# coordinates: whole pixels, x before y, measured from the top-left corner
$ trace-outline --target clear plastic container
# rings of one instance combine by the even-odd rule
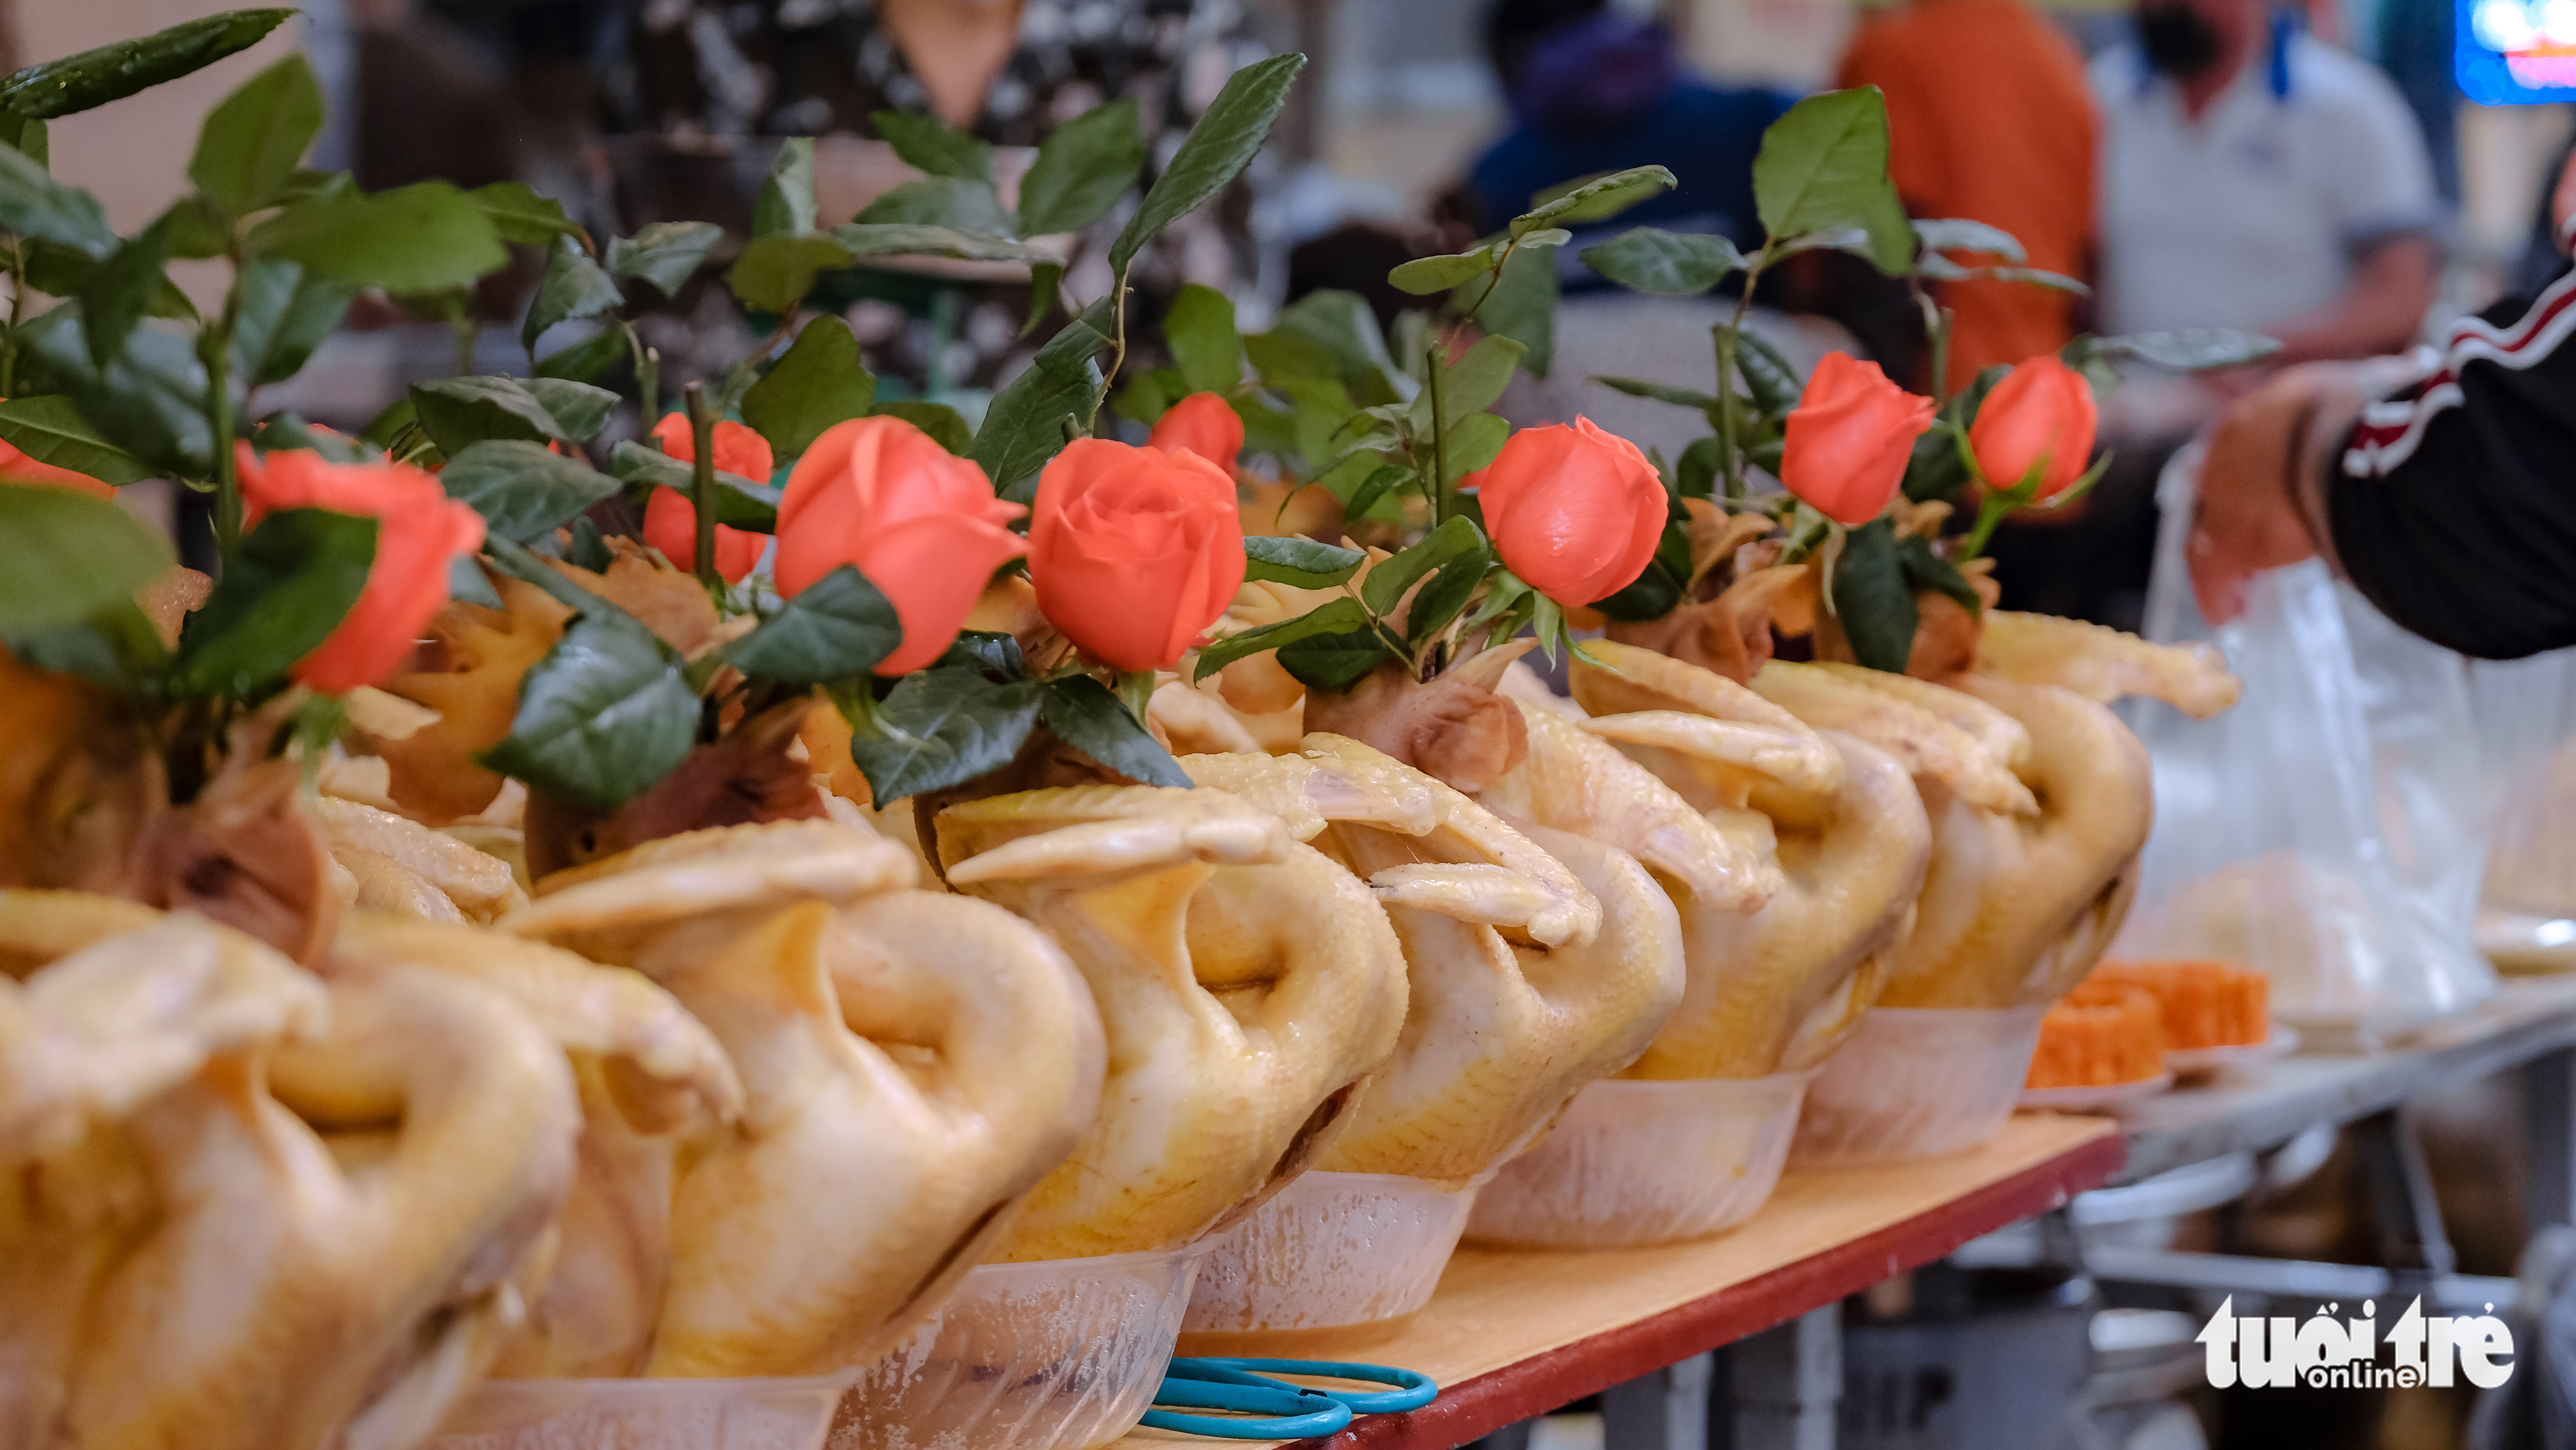
[[[1183,1330],[1191,1334],[1306,1330],[1373,1323],[1408,1316],[1427,1304],[1466,1224],[1477,1190],[1473,1185],[1453,1190],[1423,1179],[1394,1175],[1307,1171],[1239,1223],[1215,1239],[1193,1291]]]
[[[1975,1146],[1996,1133],[2013,1112],[2024,1086],[2048,1003],[2002,1009],[1872,1008],[1847,1042],[1828,1059],[1808,1092],[1792,1155],[1802,1165],[1876,1163],[1934,1156]]]
[[[810,1378],[530,1380],[487,1380],[466,1393],[422,1450],[725,1450],[816,1450],[822,1443],[847,1377]]]
[[[1760,1208],[1775,1188],[1814,1068],[1754,1079],[1600,1080],[1583,1088],[1552,1132],[1501,1170],[1479,1195],[1466,1234],[1477,1241],[1545,1247],[1611,1247],[1668,1242],[1714,1234],[1744,1221]]]
[[[860,1374],[843,1398],[830,1430],[829,1450],[1084,1450],[1118,1439],[1134,1427],[1149,1406],[1173,1352],[1194,1277],[1209,1248],[1204,1242],[1176,1250],[977,1267],[906,1343]]]

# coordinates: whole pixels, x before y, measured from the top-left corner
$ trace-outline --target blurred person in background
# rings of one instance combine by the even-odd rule
[[[2031,266],[2081,279],[2092,263],[2098,125],[2079,50],[2063,32],[2025,0],[1912,0],[1864,21],[1842,62],[1838,86],[1878,85],[1886,97],[1891,133],[1891,172],[1910,214],[1923,218],[1964,218],[1998,227],[2021,241]],[[1955,312],[1946,373],[1949,388],[1963,388],[1983,367],[2008,365],[2061,348],[2075,334],[2079,298],[2069,293],[1991,279],[1941,284],[1938,297]]]
[[[2115,462],[2093,494],[2067,513],[2025,515],[1998,533],[1996,551],[2007,607],[2063,612],[2130,629],[2141,617],[2156,524],[2154,481],[2174,449],[2267,371],[2305,361],[2370,357],[2411,345],[2433,300],[2442,216],[2423,137],[2394,84],[2372,65],[2309,36],[2262,0],[2143,0],[2133,42],[2105,49],[2090,70],[2103,127],[2097,308],[2108,334],[2219,326],[2264,332],[2284,344],[2264,368],[2210,379],[2138,373],[2105,409],[2101,435]]]

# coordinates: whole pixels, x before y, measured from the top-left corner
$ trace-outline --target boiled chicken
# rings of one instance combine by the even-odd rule
[[[938,815],[936,838],[952,886],[1007,906],[1060,941],[1088,981],[1108,1037],[1110,1068],[1100,1115],[1067,1162],[1036,1187],[1012,1224],[999,1257],[1014,1261],[1088,1257],[1182,1246],[1245,1211],[1305,1167],[1347,1116],[1368,1075],[1395,1049],[1407,1002],[1404,959],[1377,899],[1355,877],[1297,839],[1278,816],[1220,790],[1093,786],[1031,791],[954,804]],[[1389,890],[1423,900],[1472,894],[1471,868],[1421,867]]]
[[[404,817],[351,800],[322,796],[315,804],[333,862],[351,877],[351,906],[436,922],[487,924],[527,901],[506,861]]]
[[[594,959],[632,966],[670,990],[723,1044],[743,1082],[741,1121],[686,1162],[671,1198],[669,1277],[647,1373],[682,1377],[820,1373],[870,1361],[986,1252],[1017,1198],[1061,1160],[1094,1113],[1103,1067],[1099,1024],[1079,977],[1052,942],[1002,909],[910,888],[914,859],[892,841],[828,822],[786,822],[684,833],[540,882],[538,900],[502,922],[504,929],[573,946]]]
[[[1862,738],[1894,755],[1917,778],[1937,781],[1977,808],[2028,815],[2038,809],[2029,789],[2013,772],[2028,758],[2028,732],[2008,715],[1958,691],[1907,676],[1846,664],[1773,662],[1755,674],[1752,689],[1814,728],[1839,730]]]
[[[1649,1049],[1623,1076],[1648,1079],[1755,1078],[1816,1066],[1834,1049],[1876,999],[1910,922],[1932,845],[1929,821],[1905,769],[1886,753],[1850,735],[1812,729],[1756,692],[1714,672],[1629,645],[1594,641],[1569,672],[1575,700],[1592,714],[1573,728],[1613,744],[1672,790],[1726,846],[1712,862],[1758,861],[1758,894],[1708,894],[1670,866],[1658,871],[1681,913],[1688,973],[1684,1001]],[[1562,778],[1575,748],[1560,725],[1532,712],[1533,767]],[[1531,794],[1533,805],[1579,819],[1563,787]]]
[[[0,1220],[1,1386],[18,1388],[11,1443],[35,1446],[404,1447],[428,1436],[515,1323],[543,1265],[545,1232],[570,1178],[577,1109],[560,1054],[512,1008],[484,988],[411,967],[354,973],[329,984],[326,1032],[317,982],[221,929],[178,916],[138,932],[106,936],[33,974],[27,995],[50,999],[54,982],[76,976],[142,994],[132,1043],[101,1046],[151,1054],[191,1012],[168,1010],[223,984],[231,1011],[196,1014],[198,1067],[18,1175],[23,1189]],[[59,903],[37,903],[38,929],[11,945],[22,958],[69,931]],[[272,988],[246,1003],[236,989],[256,979]]]
[[[1682,989],[1682,945],[1671,905],[1632,856],[1586,837],[1538,825],[1513,826],[1459,792],[1356,741],[1320,733],[1306,737],[1304,762],[1232,755],[1184,758],[1193,777],[1241,791],[1246,774],[1302,775],[1316,822],[1313,844],[1376,891],[1404,955],[1409,988],[1399,1046],[1371,1083],[1344,1132],[1323,1150],[1315,1166],[1332,1171],[1399,1174],[1459,1187],[1509,1157],[1554,1119],[1580,1088],[1633,1062],[1670,1014]]]
[[[2059,685],[2103,705],[2134,694],[2160,699],[2196,719],[2207,719],[2234,705],[2243,683],[2227,671],[2222,654],[2211,644],[2158,645],[2117,630],[2070,618],[1989,609],[1985,612],[1973,670],[1977,675],[2013,683]]]
[[[667,992],[631,969],[599,966],[562,950],[491,931],[361,911],[345,918],[329,964],[336,971],[401,964],[425,967],[484,985],[506,998],[568,1055],[584,1114],[575,1179],[561,1217],[554,1266],[530,1304],[528,1320],[504,1345],[491,1371],[501,1377],[561,1376],[616,1377],[641,1373],[651,1351],[670,1261],[669,1212],[678,1159],[686,1146],[740,1115],[743,1089],[729,1059],[711,1034]]]

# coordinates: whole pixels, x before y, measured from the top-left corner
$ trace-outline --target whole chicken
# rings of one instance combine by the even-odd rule
[[[742,1111],[742,1085],[720,1044],[672,995],[631,969],[599,966],[566,951],[492,931],[359,910],[344,918],[327,968],[334,972],[402,964],[479,982],[511,1001],[568,1056],[584,1115],[575,1178],[562,1213],[553,1268],[530,1303],[527,1320],[505,1343],[491,1370],[497,1377],[621,1377],[640,1373],[649,1358],[668,1275],[672,1187],[683,1148]]]
[[[1108,1037],[1110,1069],[1100,1114],[1069,1160],[1033,1191],[1012,1224],[999,1257],[1013,1261],[1087,1257],[1181,1246],[1247,1211],[1305,1167],[1348,1115],[1369,1074],[1394,1051],[1406,1009],[1405,961],[1379,902],[1352,874],[1298,841],[1278,817],[1218,789],[1087,786],[1021,792],[952,805],[938,815],[936,838],[952,886],[1006,905],[1060,941],[1088,981]],[[1452,886],[1427,876],[1403,889],[1428,898]]]
[[[1575,700],[1591,714],[1573,728],[1611,743],[1669,787],[1725,845],[1712,862],[1759,862],[1754,910],[1736,906],[1738,887],[1707,893],[1669,866],[1661,873],[1681,912],[1688,972],[1683,1002],[1653,1044],[1623,1076],[1642,1079],[1755,1078],[1816,1066],[1838,1045],[1875,1001],[1909,925],[1931,850],[1930,822],[1906,772],[1891,756],[1852,736],[1812,729],[1752,691],[1712,671],[1630,645],[1596,640],[1570,669]],[[1532,808],[1608,825],[1614,818],[1601,808],[1571,803],[1572,790],[1543,784],[1573,774],[1560,762],[1578,757],[1562,722],[1532,711],[1532,781],[1524,789]],[[1668,806],[1653,813],[1677,842],[1686,838]]]
[[[430,921],[487,924],[527,901],[506,861],[396,814],[355,801],[323,796],[315,804],[334,866],[348,876],[349,906]]]
[[[1345,1130],[1325,1148],[1314,1166],[1334,1171],[1400,1174],[1459,1186],[1507,1158],[1549,1122],[1581,1087],[1632,1062],[1672,1010],[1681,990],[1681,946],[1669,903],[1632,857],[1579,835],[1535,826],[1517,830],[1448,785],[1355,741],[1320,733],[1306,736],[1304,759],[1219,754],[1183,758],[1184,770],[1266,807],[1283,790],[1300,798],[1283,820],[1376,891],[1404,953],[1408,982],[1404,1027],[1395,1054],[1375,1076]]]
[[[315,978],[286,989],[293,967],[209,924],[176,916],[159,925],[105,937],[34,972],[25,995],[52,1000],[72,977],[126,989],[137,1004],[135,1040],[97,1050],[152,1052],[187,1014],[168,1009],[228,980],[226,1030],[198,1038],[199,1064],[113,1119],[96,1117],[73,1147],[19,1171],[23,1187],[0,1224],[0,1385],[33,1390],[12,1409],[14,1444],[71,1447],[404,1447],[433,1432],[455,1395],[482,1373],[543,1267],[545,1234],[570,1179],[577,1111],[562,1056],[516,1011],[487,989],[412,967],[352,973],[329,984],[326,1022]],[[67,935],[59,907],[39,904],[37,937]],[[263,1003],[230,991],[255,975],[271,984]],[[275,1033],[241,1035],[253,1016]]]
[[[540,882],[538,899],[501,925],[642,972],[671,991],[723,1044],[743,1082],[741,1121],[687,1161],[671,1197],[669,1277],[647,1373],[665,1377],[821,1373],[869,1361],[985,1254],[1016,1200],[1064,1157],[1094,1113],[1104,1064],[1100,1028],[1081,981],[1056,945],[1003,910],[910,888],[915,862],[901,846],[864,831],[819,821],[709,829],[666,838]]]

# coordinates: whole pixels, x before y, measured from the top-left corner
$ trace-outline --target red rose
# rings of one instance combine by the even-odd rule
[[[647,503],[643,529],[643,540],[683,571],[695,571],[696,513],[690,497],[672,488],[656,488]],[[729,421],[718,421],[713,430],[715,468],[766,485],[775,467],[771,447],[754,429]],[[765,535],[752,531],[716,526],[714,550],[717,573],[729,584],[738,582],[755,568],[768,543]],[[694,434],[684,413],[668,412],[651,433],[665,454],[686,464],[695,462]]]
[[[1089,655],[1125,672],[1165,668],[1177,662],[1225,610],[1242,583],[1246,562],[1233,481],[1198,452],[1139,448],[1100,438],[1072,441],[1041,473],[1029,541],[1029,565],[1039,610]]]
[[[1932,424],[1934,401],[1899,388],[1875,365],[1835,351],[1821,359],[1787,421],[1780,481],[1790,492],[1833,520],[1856,527],[1878,517],[1901,485],[1915,439]]]
[[[1654,467],[1634,444],[1579,417],[1572,426],[1552,425],[1524,429],[1511,436],[1491,465],[1461,481],[1474,489],[1497,552],[1513,573],[1560,605],[1588,605],[1627,586],[1642,573],[1658,545],[1668,514],[1668,496]]]
[[[482,518],[468,505],[449,499],[436,478],[420,468],[394,463],[334,464],[307,450],[278,451],[261,457],[243,442],[237,445],[237,472],[249,526],[276,509],[315,508],[376,519],[378,526],[375,558],[359,597],[330,636],[289,671],[295,679],[321,693],[338,694],[377,682],[405,662],[437,610],[447,602],[450,561],[476,551],[485,536]]]
[[[1221,395],[1209,392],[1191,394],[1172,405],[1152,428],[1150,445],[1168,452],[1182,449],[1200,456],[1231,477],[1244,439],[1244,427],[1240,417]]]
[[[2017,487],[2036,465],[2043,467],[2033,502],[2044,501],[2062,493],[2085,472],[2096,436],[2097,410],[2091,387],[2080,374],[2051,353],[2024,360],[1986,396],[1969,431],[1970,446],[1988,487],[2001,491]]]
[[[980,467],[951,453],[902,418],[881,416],[845,421],[824,431],[796,463],[781,502],[774,573],[781,596],[794,597],[843,562],[854,565],[892,603],[903,629],[903,643],[875,668],[880,675],[902,674],[931,664],[948,648],[995,569],[1026,552],[1027,543],[1004,526],[1026,510],[998,498]]]

